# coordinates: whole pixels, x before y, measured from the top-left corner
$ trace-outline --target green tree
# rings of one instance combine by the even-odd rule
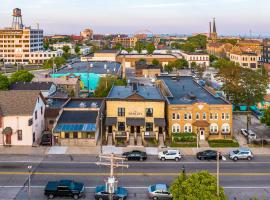
[[[269,127],[270,127],[270,107],[268,107],[268,109],[264,111],[264,114],[261,120],[261,122],[265,124]]]
[[[153,59],[152,61],[152,65],[159,66],[160,64],[160,63],[157,59]]]
[[[78,45],[76,45],[74,50],[77,55],[81,54],[80,53],[80,46]]]
[[[172,185],[171,184],[170,190],[172,193],[174,200],[211,200],[225,200],[227,199],[225,195],[224,190],[221,186],[219,189],[219,195],[217,195],[217,182],[216,177],[212,176],[208,171],[200,171],[202,172],[195,173],[190,176],[186,179],[182,178],[177,181],[175,180]],[[178,193],[181,192],[181,194]]]
[[[183,58],[179,59],[177,59],[174,63],[175,68],[177,69],[181,69],[185,68],[189,66],[188,61]]]
[[[68,46],[63,46],[62,49],[64,52],[64,53],[68,54],[70,51],[70,47]]]
[[[211,63],[219,59],[217,58],[219,57],[213,56],[215,55],[211,55],[210,54],[209,59]]]
[[[21,82],[31,82],[34,77],[34,75],[26,70],[20,70],[12,74],[9,80],[10,83]]]
[[[184,182],[187,178],[185,171],[185,169],[183,169],[181,173],[178,176],[172,183],[169,189],[169,190],[172,194],[174,199],[179,200],[181,199],[182,194],[184,194],[184,190],[183,185]]]
[[[149,42],[146,46],[146,48],[148,55],[154,54],[152,53],[155,51],[155,47],[154,44],[150,43]]]
[[[169,73],[172,72],[174,68],[175,68],[173,63],[171,62],[170,61],[167,65],[166,64],[164,68],[165,70],[166,71]]]
[[[6,76],[2,74],[0,74],[0,90],[8,90],[9,86],[9,81],[7,77],[8,76]]]
[[[145,47],[145,44],[143,42],[139,41],[137,41],[135,45],[135,48],[134,49],[140,54]]]
[[[133,51],[133,49],[131,48],[126,48],[125,50],[129,53]]]
[[[196,61],[195,63],[194,60],[191,64],[191,67],[192,69],[196,69],[197,67]]]
[[[119,50],[123,49],[123,47],[121,43],[116,43],[114,47],[114,49],[118,49]]]
[[[220,59],[215,60],[212,65],[214,67],[218,69],[228,67],[234,67],[239,66],[239,65],[227,59],[222,58],[218,58]]]
[[[56,58],[52,58],[50,59],[45,61],[43,65],[44,68],[51,68],[53,67],[53,63],[55,64],[56,68],[58,68],[65,64],[66,64],[66,59],[63,57],[54,57]]]

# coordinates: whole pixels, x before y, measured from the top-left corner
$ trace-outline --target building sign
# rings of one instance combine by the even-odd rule
[[[131,111],[133,112],[128,112],[128,115],[131,116],[138,117],[139,116],[143,116],[143,113],[136,111]]]

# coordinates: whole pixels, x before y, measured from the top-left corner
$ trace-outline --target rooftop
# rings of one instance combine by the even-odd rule
[[[94,98],[86,98],[82,99],[70,99],[70,100],[65,106],[65,108],[100,108],[102,104],[103,100],[104,99]]]
[[[114,86],[111,90],[107,98],[110,99],[125,99],[135,94],[136,94],[147,100],[164,100],[164,99],[160,91],[157,87],[151,86],[136,86],[136,90],[135,91],[133,86]]]
[[[50,89],[53,83],[51,82],[17,82],[10,85],[10,90],[37,90],[41,91],[48,90]]]
[[[192,77],[190,76],[182,76],[178,77],[166,76],[161,76],[157,78],[159,79],[157,80],[163,80],[166,85],[168,88],[172,96],[168,96],[167,98],[169,103],[172,104],[192,104],[198,102],[204,102],[210,104],[229,104],[228,102],[219,97],[216,97],[204,88],[194,81]]]
[[[78,77],[61,77],[57,78],[46,77],[42,78],[34,78],[33,81],[36,82],[52,82],[57,85],[76,85],[78,83],[79,79]]]
[[[105,74],[117,74],[120,68],[121,64],[117,62],[105,62],[97,61],[95,62],[81,62],[75,63],[68,67],[66,67],[56,72],[55,74],[78,73],[86,73]]]
[[[58,123],[73,124],[77,124],[75,123],[81,124],[96,123],[96,120],[98,115],[98,111],[63,111],[63,112],[60,117],[58,121]]]

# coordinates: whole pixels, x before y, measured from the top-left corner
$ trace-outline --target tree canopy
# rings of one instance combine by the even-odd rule
[[[69,53],[70,49],[70,47],[68,46],[63,46],[62,49],[64,52],[65,53]]]
[[[152,60],[152,65],[159,66],[160,64],[159,60],[155,59]]]
[[[173,62],[169,62],[166,66],[165,64],[165,70],[168,72],[170,72],[174,70],[175,69],[182,69],[186,67],[188,67],[189,64],[188,63],[184,58],[180,59],[177,59],[177,60]]]
[[[270,127],[270,107],[268,107],[268,109],[264,111],[264,114],[261,120],[261,122],[265,124],[269,127]]]
[[[240,65],[238,64],[237,64],[227,59],[221,58],[214,60],[212,64],[213,67],[218,69],[228,67],[235,67]],[[210,57],[210,59],[213,59],[213,57]]]
[[[65,64],[66,64],[66,59],[63,57],[54,57],[56,58],[52,58],[50,59],[45,61],[43,65],[45,68],[51,68],[53,67],[53,63],[55,64],[56,68],[58,68]]]
[[[154,53],[152,52],[154,52],[156,48],[155,48],[154,44],[150,43],[149,42],[146,46],[147,53],[150,55]]]
[[[81,54],[80,53],[80,46],[78,45],[76,45],[74,50],[77,55]]]
[[[145,47],[145,44],[143,42],[139,41],[137,41],[135,45],[135,48],[134,49],[140,54]]]
[[[215,200],[225,200],[227,199],[225,195],[224,190],[221,186],[219,189],[219,195],[217,195],[217,182],[216,177],[212,176],[208,171],[200,171],[202,172],[195,173],[191,175],[187,178],[184,172],[183,172],[174,180],[170,187],[170,192],[172,193],[173,197],[174,200],[204,200],[208,199]]]
[[[8,90],[9,86],[9,81],[7,77],[8,76],[6,76],[2,74],[0,74],[0,90]]]
[[[20,70],[16,72],[11,75],[10,80],[9,78],[10,83],[21,82],[31,82],[34,77],[34,75],[26,70]]]

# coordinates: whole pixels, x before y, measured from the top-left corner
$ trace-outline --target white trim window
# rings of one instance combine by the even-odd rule
[[[226,113],[225,116],[225,120],[229,120],[230,118],[230,117],[229,113]]]
[[[218,125],[216,123],[212,123],[210,126],[210,133],[217,134],[218,132]]]
[[[187,120],[191,120],[192,118],[192,113],[185,113],[184,115],[184,119]]]
[[[198,113],[196,113],[196,120],[199,120],[200,118],[200,114]]]
[[[172,119],[175,120],[176,118],[176,114],[174,113],[172,113]]]
[[[185,124],[184,128],[184,132],[187,133],[192,133],[192,125],[188,123],[189,124]]]
[[[218,120],[218,113],[210,113],[210,120]]]
[[[178,112],[176,115],[176,119],[179,120],[180,120],[180,114]]]
[[[178,124],[173,124],[172,127],[172,133],[180,133],[180,125]]]
[[[202,116],[203,121],[204,120],[207,120],[207,114],[204,112]]]
[[[228,123],[224,123],[222,126],[222,133],[230,133],[230,125]]]

